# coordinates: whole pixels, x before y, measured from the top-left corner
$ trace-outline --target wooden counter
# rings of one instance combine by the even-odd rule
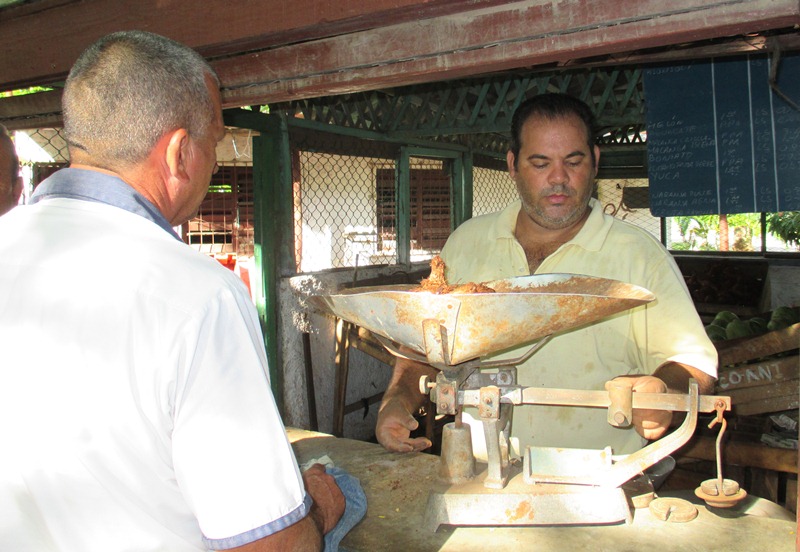
[[[359,478],[367,496],[368,509],[365,517],[342,542],[340,549],[355,552],[392,552],[523,550],[559,551],[576,549],[613,550],[704,552],[711,550],[740,551],[767,550],[771,552],[794,551],[797,525],[784,509],[762,499],[748,499],[734,510],[710,510],[689,491],[669,494],[689,499],[698,504],[699,516],[689,523],[667,523],[655,519],[647,509],[635,510],[632,524],[586,527],[440,527],[436,533],[425,530],[424,515],[429,489],[435,477],[439,457],[422,453],[396,454],[386,452],[380,445],[291,428],[288,434],[300,464],[326,455],[338,466]]]

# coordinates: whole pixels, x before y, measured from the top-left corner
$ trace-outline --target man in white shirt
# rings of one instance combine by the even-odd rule
[[[0,440],[0,549],[16,551],[75,551],[320,550],[324,534],[333,528],[344,512],[344,498],[333,477],[317,464],[301,475],[271,393],[265,350],[257,314],[243,283],[216,261],[187,247],[173,230],[194,215],[205,196],[216,161],[216,144],[224,135],[218,79],[208,64],[193,50],[152,33],[129,31],[108,35],[89,47],[72,67],[63,95],[65,130],[72,163],[40,184],[28,204],[0,218],[0,377]]]

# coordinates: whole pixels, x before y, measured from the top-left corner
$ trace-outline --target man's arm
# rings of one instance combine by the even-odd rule
[[[713,393],[714,389],[715,378],[704,372],[688,365],[674,362],[666,362],[657,368],[653,375],[659,378],[666,384],[668,392],[673,393],[688,393],[689,387],[689,380],[693,378],[698,382],[700,395]]]
[[[391,380],[384,394],[379,411],[376,427],[376,436],[380,444],[390,451],[395,452],[403,452],[420,451],[430,447],[432,443],[425,437],[410,439],[410,433],[420,425],[412,415],[423,405],[426,398],[419,390],[419,381],[421,376],[427,375],[433,379],[437,375],[437,370],[428,365],[403,358],[397,357]]]
[[[652,376],[622,376],[614,380],[630,382],[634,392],[665,393],[688,393],[690,379],[694,378],[698,383],[700,394],[709,394],[713,392],[715,379],[709,375],[691,366],[673,362],[667,362],[658,367]],[[664,410],[654,410],[634,409],[632,422],[637,432],[643,437],[650,440],[659,439],[667,430],[673,421],[673,412]]]
[[[321,464],[315,464],[303,473],[303,478],[306,489],[314,501],[309,515],[290,526],[278,532],[243,546],[230,549],[231,552],[279,552],[288,550],[319,551],[323,550],[323,536],[334,528],[343,514],[345,507],[345,499],[333,476],[329,475]]]

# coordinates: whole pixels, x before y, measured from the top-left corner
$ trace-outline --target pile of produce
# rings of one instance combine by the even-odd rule
[[[729,311],[721,311],[717,313],[713,321],[705,327],[709,338],[714,342],[761,335],[770,331],[781,330],[800,322],[800,316],[796,310],[786,306],[781,306],[772,311],[768,318],[761,316],[756,316],[745,319],[740,318],[737,314]]]
[[[760,267],[740,266],[728,261],[718,261],[703,266],[683,267],[684,277],[694,303],[707,304],[753,306],[757,305],[761,297],[764,281],[765,269]]]

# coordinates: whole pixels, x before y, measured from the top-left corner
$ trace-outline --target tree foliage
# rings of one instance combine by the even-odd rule
[[[769,214],[767,218],[767,226],[769,231],[776,236],[789,245],[796,247],[800,247],[800,211],[782,212]]]
[[[720,215],[696,215],[692,216],[679,216],[674,218],[680,232],[685,245],[671,244],[671,250],[718,250],[719,246],[720,220]],[[734,237],[732,249],[737,250],[752,250],[751,242],[753,238],[761,235],[760,217],[759,213],[726,214],[727,226],[733,231]]]

